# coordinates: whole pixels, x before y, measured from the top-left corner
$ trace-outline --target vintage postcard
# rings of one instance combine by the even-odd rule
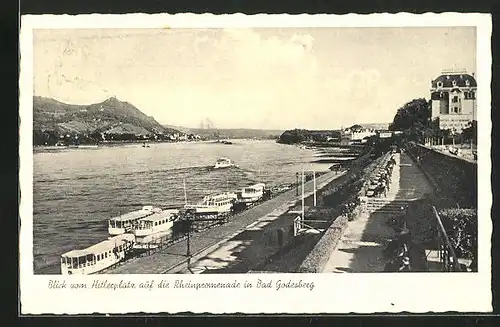
[[[20,133],[20,297],[22,314],[211,313],[279,313],[488,312],[492,310],[490,241],[491,237],[490,146],[491,17],[483,14],[400,14],[360,15],[226,15],[164,14],[25,16],[21,20]]]

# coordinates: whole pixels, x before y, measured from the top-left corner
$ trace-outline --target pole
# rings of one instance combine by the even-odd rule
[[[316,188],[316,178],[315,171],[313,171],[313,182],[314,194],[313,192],[314,196],[314,207],[318,206],[317,205],[317,201]]]
[[[296,172],[296,196],[300,195],[299,194],[299,174],[300,173]]]
[[[184,190],[185,203],[187,206],[187,198],[186,183],[184,178],[183,182]]]
[[[190,256],[190,237],[191,223],[192,222],[188,221],[188,225],[187,240],[187,252],[186,256],[187,256],[189,260]]]
[[[305,190],[304,189],[304,170],[302,170],[302,221],[304,220],[305,210],[305,205],[304,201],[305,203],[304,194]]]

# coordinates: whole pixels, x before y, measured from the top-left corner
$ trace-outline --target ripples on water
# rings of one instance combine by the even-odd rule
[[[91,149],[67,149],[55,151],[34,151],[33,227],[35,268],[41,268],[58,263],[61,254],[70,250],[89,246],[107,238],[107,221],[110,217],[138,209],[144,205],[161,206],[184,203],[183,179],[186,180],[188,202],[193,203],[200,201],[203,196],[228,190],[235,190],[254,183],[263,182],[270,186],[295,181],[295,172],[304,169],[326,170],[330,164],[313,164],[314,151],[278,144],[272,141],[254,141],[236,140],[233,145],[206,143],[167,143],[151,144],[150,148],[144,148],[137,144]],[[237,164],[237,168],[217,170],[211,169],[217,158],[222,156],[230,158]]]

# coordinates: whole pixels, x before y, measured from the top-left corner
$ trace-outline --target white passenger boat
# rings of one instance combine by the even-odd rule
[[[110,219],[108,223],[108,231],[110,235],[119,235],[131,231],[132,227],[139,219],[152,215],[161,211],[161,208],[156,208],[152,206],[143,206],[142,209],[127,213]]]
[[[192,210],[196,213],[217,214],[231,212],[233,205],[237,198],[237,194],[233,192],[226,192],[221,194],[205,196],[200,204],[190,205],[188,204],[183,207],[187,210]]]
[[[136,225],[132,229],[133,234],[137,237],[142,237],[162,232],[167,231],[171,229],[177,217],[179,210],[175,209],[170,209],[168,210],[163,210],[147,217],[139,219]]]
[[[228,158],[223,157],[218,159],[217,160],[214,166],[214,169],[227,168],[235,166],[233,162]]]
[[[73,250],[62,255],[61,258],[61,273],[64,275],[88,275],[98,272],[115,264],[121,261],[125,258],[126,253],[132,249],[135,242],[135,237],[131,234],[122,234],[111,238],[82,250]]]
[[[238,202],[245,203],[251,203],[259,201],[263,197],[264,193],[265,185],[264,183],[259,183],[254,185],[243,188],[239,194],[238,198]]]

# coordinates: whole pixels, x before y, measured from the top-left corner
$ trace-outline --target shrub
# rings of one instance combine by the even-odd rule
[[[477,211],[474,209],[463,209],[454,208],[450,209],[443,209],[438,212],[440,216],[451,243],[458,257],[466,258],[472,260],[473,266],[477,265],[477,233],[478,229],[477,220]],[[475,267],[470,267],[474,269]]]

